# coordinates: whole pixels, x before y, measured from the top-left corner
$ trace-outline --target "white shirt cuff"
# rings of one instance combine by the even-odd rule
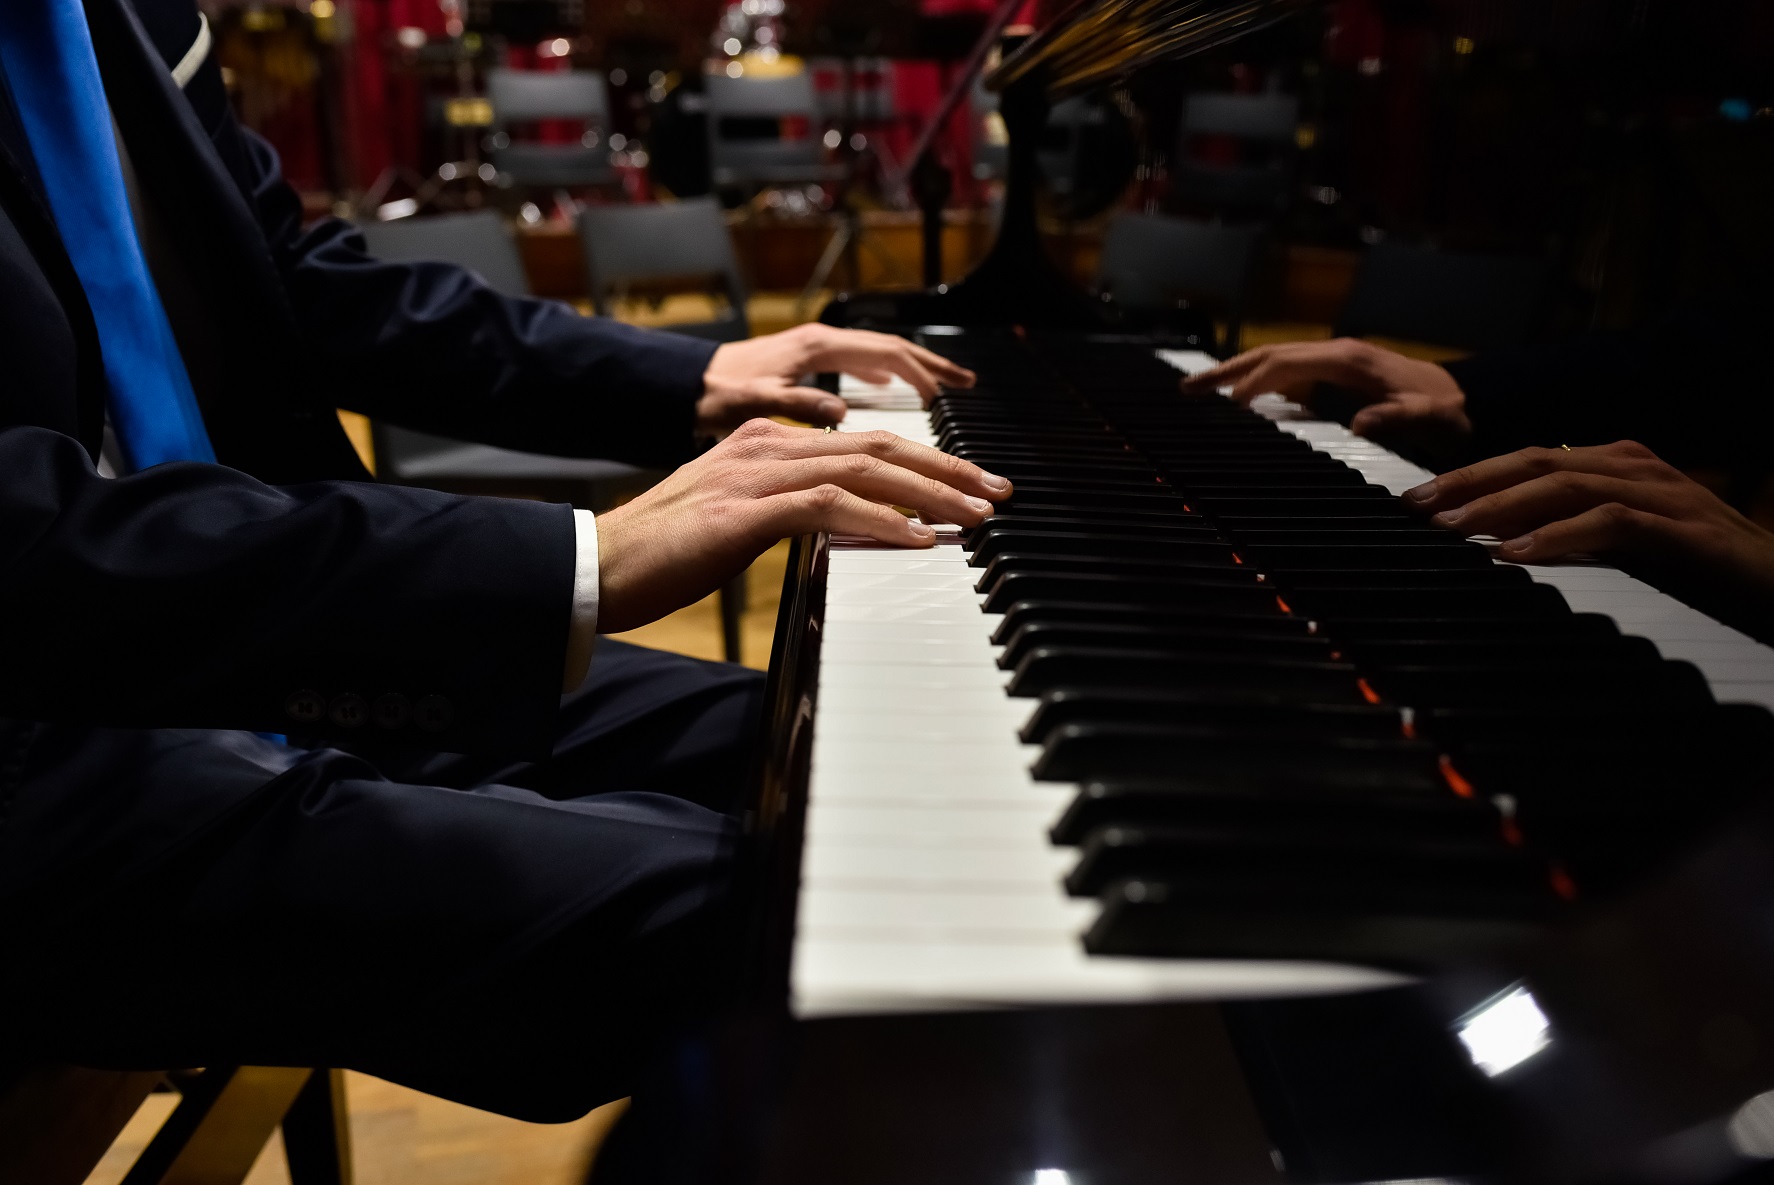
[[[573,692],[585,681],[596,637],[599,599],[599,564],[598,541],[594,515],[588,511],[575,509],[574,513],[576,552],[573,593],[562,692]]]

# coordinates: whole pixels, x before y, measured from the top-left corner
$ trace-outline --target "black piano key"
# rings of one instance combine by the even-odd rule
[[[1397,708],[1368,704],[1353,687],[1346,700],[1292,700],[1255,689],[1212,688],[1193,692],[1174,688],[1124,688],[1102,689],[1063,687],[1046,692],[1018,735],[1025,743],[1042,744],[1056,731],[1069,724],[1104,724],[1127,723],[1180,724],[1249,730],[1262,726],[1272,727],[1277,735],[1300,736],[1395,738],[1404,735],[1404,717]]]
[[[1414,714],[1413,728],[1457,755],[1470,745],[1509,744],[1521,747],[1528,759],[1537,759],[1537,751],[1556,754],[1574,746],[1609,745],[1634,736],[1679,738],[1693,747],[1710,750],[1726,746],[1774,759],[1774,715],[1758,705],[1728,704],[1676,709],[1637,706],[1617,707],[1576,702],[1545,708],[1503,707],[1454,707],[1421,709]]]
[[[1256,833],[1243,829],[1175,826],[1128,827],[1110,826],[1088,834],[1078,863],[1064,880],[1068,892],[1076,896],[1098,896],[1120,881],[1136,880],[1165,885],[1174,894],[1189,894],[1204,903],[1215,899],[1250,907],[1295,905],[1316,909],[1331,905],[1404,907],[1428,913],[1516,916],[1538,914],[1549,905],[1544,859],[1496,839],[1396,838],[1375,835]]]
[[[1121,489],[1081,488],[1077,486],[1031,481],[1017,485],[1009,498],[993,503],[1001,513],[1007,508],[1014,510],[1025,504],[1079,508],[1165,511],[1186,506],[1186,502],[1176,490],[1167,486],[1155,486],[1133,490]]]
[[[1338,645],[1365,668],[1384,669],[1396,666],[1513,664],[1526,671],[1551,665],[1564,666],[1600,664],[1660,664],[1663,660],[1655,646],[1644,638],[1617,636],[1598,638],[1525,638],[1514,636],[1473,639],[1424,638],[1354,641],[1339,641]]]
[[[1296,569],[1286,573],[1285,586],[1301,595],[1320,590],[1402,589],[1419,590],[1444,589],[1475,590],[1534,587],[1536,582],[1521,568],[1493,565],[1489,567],[1420,567],[1395,569],[1347,568]],[[1432,555],[1424,557],[1426,563],[1435,559]]]
[[[1525,587],[1464,589],[1426,588],[1290,589],[1284,595],[1293,611],[1327,622],[1381,620],[1430,619],[1449,617],[1569,617],[1570,608],[1556,589],[1533,583]]]
[[[1075,646],[1136,651],[1174,649],[1283,658],[1322,659],[1332,657],[1332,643],[1324,638],[1293,631],[1240,630],[1234,621],[1197,621],[1189,625],[1161,625],[1150,622],[1120,623],[1099,620],[1088,624],[1035,623],[1024,626],[1009,638],[997,664],[1005,670],[1015,669],[1030,651],[1044,647]]]
[[[1092,624],[1122,620],[1142,623],[1158,628],[1223,628],[1242,631],[1259,630],[1276,635],[1306,637],[1314,635],[1313,623],[1305,618],[1282,615],[1270,596],[1246,605],[1200,609],[1170,604],[1144,604],[1121,602],[1030,600],[1013,602],[1002,609],[1003,617],[992,636],[992,643],[1005,646],[1023,627],[1034,624]]]
[[[1197,532],[1179,533],[1160,531],[1121,534],[1092,531],[1087,532],[1000,527],[989,530],[972,539],[970,565],[987,568],[998,557],[1019,553],[1033,555],[1101,556],[1122,559],[1167,559],[1202,565],[1233,565],[1233,547],[1221,539]]]
[[[1525,668],[1519,665],[1442,665],[1396,666],[1367,672],[1369,683],[1382,695],[1402,704],[1427,706],[1552,705],[1569,702],[1616,705],[1702,706],[1713,702],[1707,682],[1691,664],[1665,661],[1659,664],[1579,664]]]
[[[1207,727],[1191,724],[1090,723],[1065,725],[1049,735],[1032,767],[1033,777],[1046,781],[1075,781],[1096,777],[1160,778],[1179,775],[1226,786],[1315,786],[1330,794],[1341,788],[1386,788],[1431,793],[1447,791],[1437,750],[1426,742],[1401,737],[1331,737],[1309,734],[1290,735],[1278,727]]]
[[[1207,538],[1220,538],[1219,532],[1203,516],[1181,510],[1166,512],[1067,510],[1020,506],[1015,513],[996,513],[960,533],[964,546],[969,546],[986,531],[1001,528],[1095,532],[1133,531],[1162,533],[1174,537],[1193,536]]]
[[[1450,642],[1497,640],[1506,642],[1535,640],[1596,639],[1621,636],[1611,619],[1595,614],[1571,614],[1563,617],[1466,617],[1341,620],[1335,623],[1335,638],[1357,652],[1354,647],[1363,642],[1413,641]]]
[[[1495,567],[1487,551],[1479,545],[1455,538],[1434,541],[1375,545],[1348,544],[1251,545],[1239,542],[1239,550],[1250,555],[1256,564],[1275,571],[1344,570],[1355,568],[1376,569],[1404,569],[1428,566],[1490,570]]]
[[[1237,546],[1259,551],[1271,547],[1299,545],[1322,546],[1390,546],[1424,544],[1436,547],[1465,542],[1457,536],[1427,525],[1399,524],[1386,527],[1347,527],[1305,523],[1299,523],[1252,530],[1229,530],[1221,527]]]
[[[1358,687],[1359,673],[1352,663],[1249,657],[1234,659],[1218,654],[1182,650],[1133,653],[1093,647],[1046,647],[1030,651],[1018,665],[1005,686],[1009,696],[1032,697],[1059,687],[1197,687],[1266,689],[1300,698],[1339,697]]]
[[[1028,552],[1005,552],[988,564],[973,589],[996,599],[1006,577],[1041,575],[1120,578],[1150,580],[1189,580],[1190,584],[1241,589],[1261,589],[1275,596],[1263,583],[1263,573],[1231,562],[1195,561],[1191,559],[1117,559],[1108,555],[1032,555]],[[1182,600],[1183,605],[1196,605],[1197,600]]]
[[[1502,815],[1489,801],[1455,797],[1438,785],[1427,791],[1411,786],[1338,787],[1334,792],[1322,786],[1282,785],[1250,781],[1231,784],[1183,773],[1163,780],[1096,780],[1086,783],[1052,828],[1049,837],[1056,845],[1079,846],[1095,831],[1106,827],[1197,826],[1245,830],[1270,830],[1309,834],[1337,831],[1389,838],[1442,838],[1494,842],[1504,834]]]
[[[1306,894],[1287,902],[1239,902],[1222,895],[1207,900],[1191,886],[1174,887],[1160,881],[1130,879],[1113,885],[1101,897],[1103,908],[1083,938],[1090,954],[1174,958],[1293,959],[1356,963],[1418,971],[1445,963],[1462,964],[1502,957],[1534,940],[1562,903],[1550,887],[1537,891],[1531,886],[1489,894],[1477,908],[1445,898],[1355,902],[1329,897],[1315,900]]]

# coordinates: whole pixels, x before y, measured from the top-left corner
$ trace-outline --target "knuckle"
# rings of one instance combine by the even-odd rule
[[[807,500],[814,510],[822,514],[828,514],[836,510],[845,497],[845,491],[837,485],[828,483],[810,489],[807,493]]]
[[[1534,447],[1519,451],[1517,455],[1533,473],[1542,475],[1554,472],[1558,467],[1558,458],[1562,455],[1562,450]]]
[[[882,463],[874,457],[865,453],[844,455],[840,463],[847,474],[855,478],[864,478],[876,475],[883,467]]]
[[[1561,470],[1550,475],[1547,480],[1558,494],[1569,496],[1582,493],[1588,484],[1586,475],[1570,471]]]
[[[892,451],[897,444],[899,438],[891,432],[883,429],[874,429],[859,435],[858,440],[869,454],[879,456]]]
[[[1653,451],[1643,444],[1633,440],[1621,440],[1606,446],[1608,451],[1620,456],[1637,459],[1657,459]]]
[[[747,441],[771,438],[775,436],[778,425],[766,418],[756,417],[743,422],[732,434],[732,438]]]

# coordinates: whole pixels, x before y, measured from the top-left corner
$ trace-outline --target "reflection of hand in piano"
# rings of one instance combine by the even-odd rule
[[[972,525],[992,512],[991,497],[1008,496],[1010,484],[966,461],[885,432],[836,434],[789,427],[756,419],[631,502],[599,516],[599,629],[608,632],[631,629],[697,600],[729,580],[772,544],[787,536],[818,532],[852,535],[899,547],[924,548],[935,543],[935,529],[903,516],[894,506],[912,507],[928,520]]]
[[[1317,384],[1331,382],[1372,401],[1356,413],[1349,425],[1358,435],[1391,440],[1402,446],[1414,444],[1430,447],[1469,440],[1473,429],[1465,411],[1465,394],[1447,371],[1434,363],[1415,360],[1357,339],[1345,338],[1331,341],[1276,344],[1258,347],[1184,380],[1185,390],[1205,391],[1229,387],[1231,398],[1243,403],[1265,393],[1275,392],[1301,402],[1308,402]]]
[[[1766,603],[1774,604],[1774,537],[1638,443],[1620,442],[1600,447],[1523,450],[1457,470],[1407,492],[1406,499],[1433,516],[1432,521],[1466,535],[1489,535],[1506,540],[1499,549],[1504,558],[1527,563],[1547,563],[1579,553],[1627,555],[1697,566],[1704,577],[1757,593]]]

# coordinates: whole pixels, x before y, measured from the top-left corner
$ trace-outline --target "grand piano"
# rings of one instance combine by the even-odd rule
[[[795,542],[771,676],[771,752],[751,817],[745,1021],[717,1042],[722,1176],[773,1183],[1019,1182],[1023,1185],[1444,1180],[1717,1181],[1757,1175],[1774,1145],[1774,662],[1774,650],[1610,566],[1512,566],[1405,513],[1395,496],[1430,473],[1279,396],[1242,408],[1214,395],[1180,395],[1177,377],[1212,364],[1205,335],[1134,336],[1049,270],[1035,241],[1032,142],[1047,103],[1286,16],[1285,1],[1080,0],[994,72],[1013,137],[1010,189],[997,248],[953,290],[841,301],[833,319],[896,330],[978,371],[980,383],[921,410],[909,393],[844,381],[848,430],[889,429],[1009,475],[1017,492],[990,520],[917,553],[820,535]]]

